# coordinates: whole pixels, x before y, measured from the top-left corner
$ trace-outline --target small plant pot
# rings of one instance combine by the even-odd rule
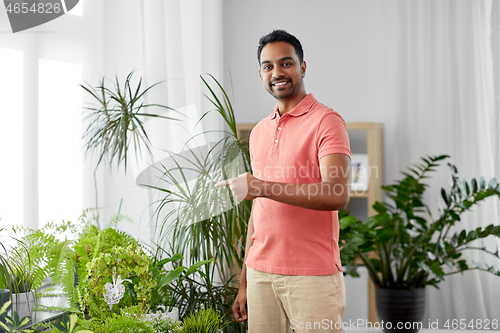
[[[402,290],[394,289],[376,288],[375,293],[377,312],[380,320],[383,320],[384,324],[382,328],[385,333],[391,333],[395,332],[404,333],[416,333],[421,328],[425,307],[425,288],[419,288],[412,290]]]
[[[179,320],[179,312],[178,308],[174,307],[173,308],[171,312],[159,312],[146,314],[146,319],[150,321],[154,320],[155,319],[165,319],[168,317],[177,321]]]
[[[35,299],[35,291],[34,290],[24,293],[12,293],[12,310],[17,312],[20,318],[27,316],[32,316]],[[11,311],[11,316],[13,313]]]

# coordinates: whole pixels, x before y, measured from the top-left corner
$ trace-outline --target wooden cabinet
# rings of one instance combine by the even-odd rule
[[[351,199],[347,209],[351,211],[351,214],[359,219],[364,221],[370,216],[377,214],[372,207],[375,202],[382,200],[382,190],[384,170],[384,136],[382,123],[346,123],[347,128],[350,140],[351,152],[353,154],[367,155],[368,159],[368,166],[366,171],[368,175],[368,186],[366,190],[362,191],[355,191],[351,192]],[[378,321],[375,305],[375,299],[374,295],[375,291],[373,283],[369,280],[369,294],[368,298],[369,302],[368,308],[369,314],[369,319],[372,323]],[[249,135],[255,124],[237,124],[238,135],[240,139],[248,139]]]
[[[376,201],[382,201],[382,190],[384,170],[384,143],[383,124],[379,123],[346,123],[349,136],[352,154],[366,154],[368,157],[368,187],[366,191],[356,191],[351,193],[351,199],[347,209],[351,211],[351,215],[365,222],[368,217],[376,214],[376,212],[372,207]],[[373,323],[378,321],[375,302],[375,287],[372,282],[368,278],[368,304],[369,321]]]

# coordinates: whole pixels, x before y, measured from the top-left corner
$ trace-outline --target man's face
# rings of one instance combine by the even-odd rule
[[[300,62],[293,46],[286,42],[274,42],[268,44],[262,49],[260,57],[261,63],[259,74],[262,80],[264,87],[269,91],[271,95],[277,99],[283,99],[292,98],[297,94],[304,90],[303,79],[305,75],[306,66],[305,62]]]

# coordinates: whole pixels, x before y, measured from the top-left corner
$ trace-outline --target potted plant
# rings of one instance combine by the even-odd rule
[[[247,225],[251,210],[251,202],[237,202],[228,189],[214,189],[213,184],[224,179],[230,178],[251,170],[250,157],[248,142],[239,139],[237,135],[235,114],[230,99],[220,83],[211,74],[200,76],[208,91],[207,97],[212,104],[214,109],[203,114],[200,121],[210,112],[214,112],[224,120],[227,130],[222,132],[223,138],[210,147],[206,155],[187,152],[171,155],[174,162],[172,166],[163,166],[161,182],[153,188],[164,195],[157,207],[156,213],[163,219],[158,221],[159,239],[165,238],[172,241],[171,245],[173,253],[189,253],[187,259],[190,264],[211,258],[216,258],[215,264],[203,266],[203,276],[187,277],[183,282],[177,281],[168,286],[182,318],[202,305],[210,307],[226,315],[230,321],[224,331],[245,332],[245,323],[238,323],[232,319],[232,304],[237,293],[237,281],[243,262]],[[193,173],[197,175],[193,185],[187,181]],[[172,210],[172,202],[176,208]],[[219,276],[222,283],[218,284]]]
[[[186,158],[186,162],[191,165],[185,168],[165,169],[165,186],[159,186],[155,188],[166,195],[157,205],[158,216],[174,216],[165,210],[173,202],[187,205],[179,210],[173,230],[167,230],[168,221],[159,221],[158,228],[161,242],[163,236],[173,239],[172,249],[171,253],[187,253],[188,248],[192,249],[186,259],[190,265],[217,257],[215,264],[203,266],[203,274],[196,272],[181,281],[176,280],[167,286],[173,301],[181,310],[180,317],[203,304],[211,305],[216,309],[231,316],[231,305],[237,290],[234,285],[233,280],[241,268],[246,234],[246,224],[250,215],[251,203],[230,202],[230,207],[226,210],[217,209],[217,215],[206,211],[200,212],[199,208],[221,196],[230,197],[227,193],[223,195],[224,188],[213,192],[213,179],[207,177],[211,172],[225,170],[216,173],[220,180],[251,170],[248,143],[237,139],[236,122],[230,100],[220,84],[211,76],[222,94],[216,93],[203,76],[202,79],[210,93],[208,98],[230,129],[214,147],[210,147],[210,154],[201,159],[195,154],[188,156],[171,155],[177,161]],[[132,86],[132,71],[128,76],[122,89],[117,78],[114,87],[108,86],[103,77],[99,86],[81,85],[98,104],[87,108],[88,114],[84,137],[87,152],[96,152],[98,157],[98,165],[107,159],[109,166],[125,162],[125,168],[134,142],[132,153],[140,154],[140,147],[144,146],[149,150],[150,139],[142,121],[150,117],[160,117],[152,112],[145,113],[145,108],[155,106],[172,110],[168,107],[154,104],[142,104],[141,100],[146,92],[154,86],[141,90],[141,79],[138,85]],[[196,191],[189,190],[179,197],[171,189],[171,185],[180,186],[179,191],[184,192],[185,173],[199,171],[202,176],[197,180]],[[231,322],[233,331],[245,332],[244,324]],[[217,285],[217,276],[222,277],[222,286]],[[185,224],[186,220],[194,220],[199,223]]]
[[[23,318],[31,315],[34,306],[35,298],[35,287],[31,262],[29,259],[29,251],[22,238],[18,239],[10,237],[14,241],[14,245],[8,246],[2,244],[0,245],[4,251],[1,256],[0,273],[0,288],[2,291],[0,302],[4,303],[9,300],[11,301],[11,308],[10,312],[13,319],[16,312]],[[13,227],[12,232],[16,233],[18,231]]]
[[[114,86],[109,86],[106,82],[105,76],[101,78],[100,84],[94,87],[87,83],[80,85],[95,101],[96,105],[85,107],[87,111],[85,119],[86,128],[83,135],[85,142],[86,154],[96,152],[98,159],[94,173],[96,196],[96,220],[99,227],[97,184],[96,179],[97,168],[106,159],[111,168],[115,161],[117,168],[123,161],[126,172],[129,158],[129,150],[132,143],[136,157],[141,156],[141,147],[145,147],[151,154],[151,144],[144,125],[145,120],[153,118],[159,118],[167,120],[179,120],[172,117],[146,112],[146,109],[160,108],[176,112],[177,111],[167,106],[153,103],[145,104],[143,100],[146,93],[162,82],[156,83],[143,89],[141,77],[135,86],[133,80],[134,70],[127,75],[122,87],[118,77],[115,78]]]
[[[14,234],[17,230],[6,228],[1,228],[0,231],[0,307],[8,301],[12,300],[11,289],[15,292],[19,292],[18,285],[16,282],[16,272],[21,271],[26,271],[25,264],[23,258],[25,258],[27,253],[26,248],[20,240],[7,234],[13,232]]]
[[[11,284],[8,286],[10,290],[12,297],[12,316],[17,311],[18,316],[22,318],[31,316],[34,308],[35,300],[35,292],[33,280],[31,271],[24,269],[16,269],[14,272],[14,278]]]
[[[494,253],[483,247],[471,245],[475,240],[492,236],[500,237],[500,226],[490,225],[467,232],[459,229],[460,215],[469,210],[487,198],[500,195],[498,182],[493,178],[488,184],[482,177],[479,182],[475,178],[469,183],[459,179],[457,168],[449,163],[452,183],[451,190],[441,189],[443,204],[438,216],[432,216],[429,208],[423,201],[422,197],[427,187],[423,180],[429,177],[429,173],[435,171],[441,161],[449,157],[445,155],[423,157],[421,162],[403,173],[404,178],[392,185],[382,187],[388,197],[388,202],[376,202],[373,207],[378,213],[363,223],[350,216],[343,216],[340,220],[341,263],[347,267],[346,271],[352,275],[357,277],[355,257],[359,256],[369,273],[370,278],[376,286],[376,304],[379,317],[387,322],[418,322],[422,319],[425,301],[425,286],[430,285],[435,287],[449,275],[471,270],[481,270],[500,276],[500,271],[496,271],[493,266],[467,262],[461,255],[466,251],[472,250],[481,251],[498,258],[498,252]],[[411,329],[407,331],[416,331],[419,329]],[[375,256],[367,255],[374,252]]]

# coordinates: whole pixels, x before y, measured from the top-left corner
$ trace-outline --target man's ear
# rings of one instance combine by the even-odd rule
[[[262,79],[261,70],[259,70],[259,76],[262,81]]]
[[[306,77],[305,76],[306,70],[306,63],[304,60],[301,65],[302,78]]]

